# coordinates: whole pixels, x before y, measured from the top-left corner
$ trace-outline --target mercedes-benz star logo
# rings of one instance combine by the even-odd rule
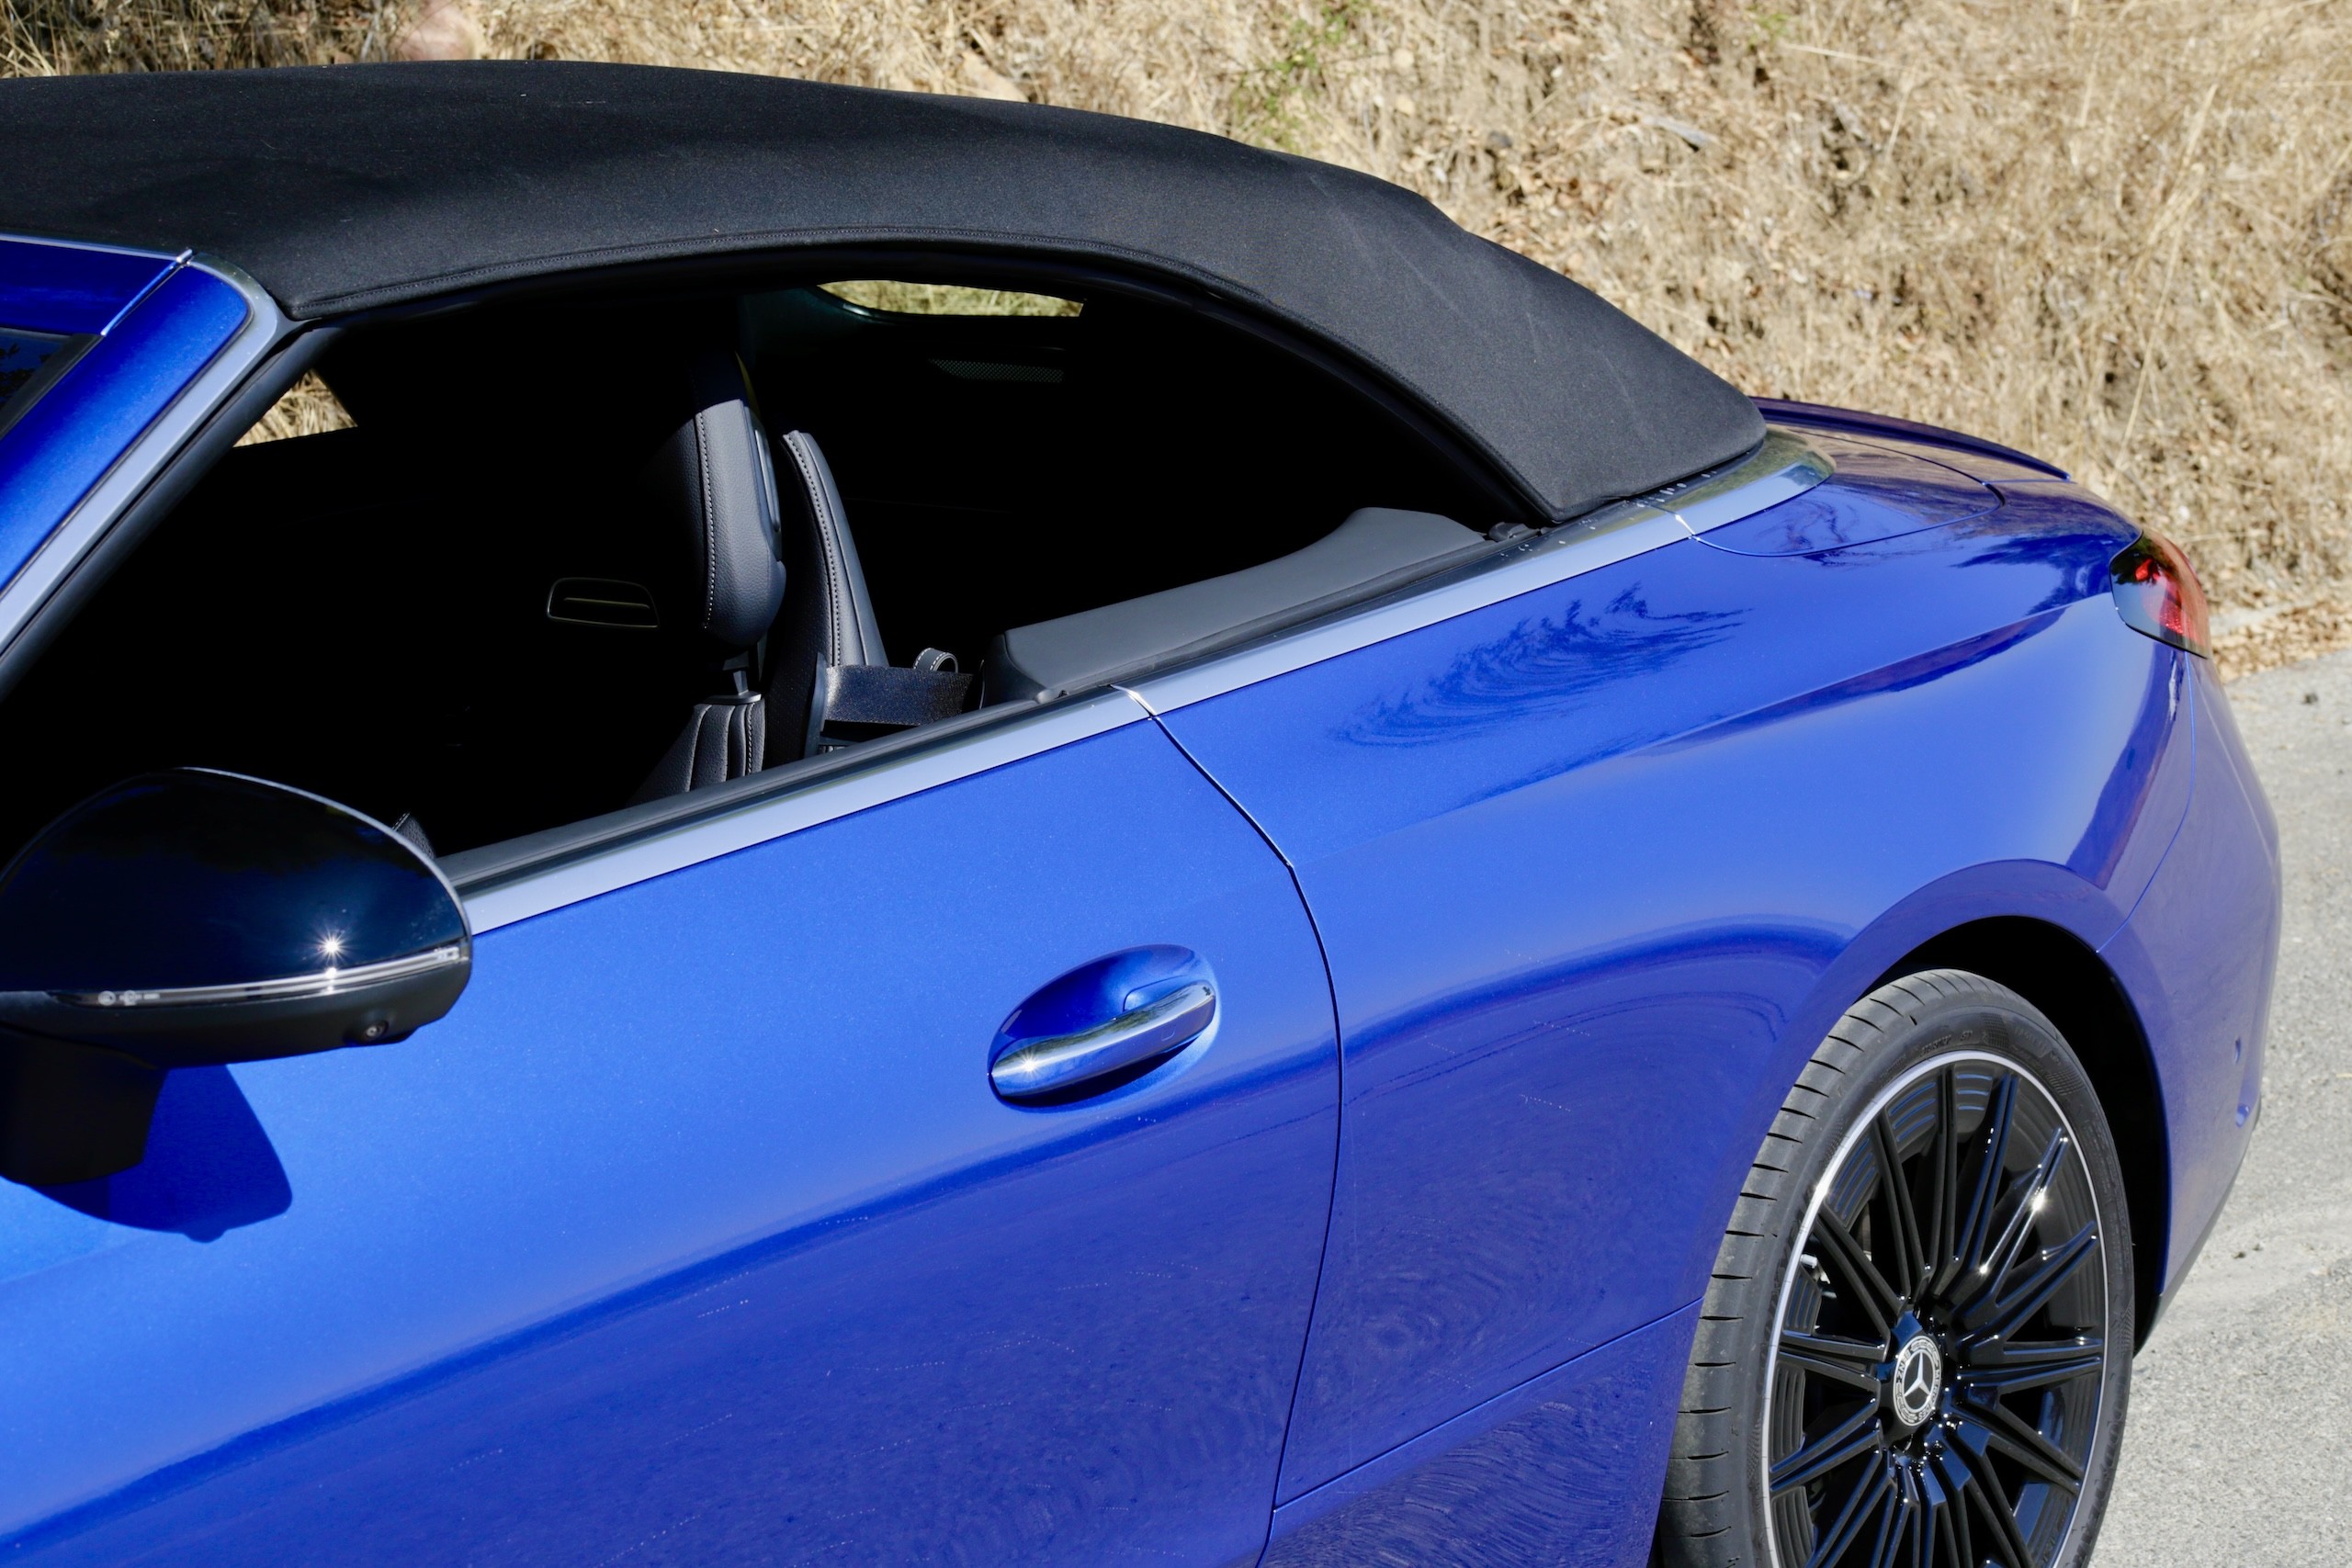
[[[1894,1360],[1890,1387],[1890,1401],[1894,1414],[1905,1427],[1917,1427],[1934,1413],[1940,1390],[1941,1367],[1939,1348],[1929,1336],[1918,1334],[1902,1347]]]

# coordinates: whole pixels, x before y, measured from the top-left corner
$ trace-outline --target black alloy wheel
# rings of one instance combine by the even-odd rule
[[[2113,1144],[2084,1073],[2053,1028],[2021,998],[1975,976],[1943,970],[1895,981],[1856,1006],[1815,1054],[1764,1142],[1718,1256],[1688,1372],[1657,1539],[1664,1562],[1716,1568],[2059,1568],[2086,1560],[2112,1476],[2128,1383],[2132,1325],[2128,1224]]]

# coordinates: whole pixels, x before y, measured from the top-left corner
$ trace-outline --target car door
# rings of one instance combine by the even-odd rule
[[[0,1188],[0,1493],[15,1560],[50,1563],[1251,1562],[1261,1549],[1322,1243],[1336,1141],[1336,1043],[1327,982],[1312,931],[1281,860],[1131,700],[1115,694],[870,748],[603,850],[543,865],[492,854],[459,879],[476,931],[472,984],[447,1019],[395,1045],[172,1075],[141,1167],[75,1189]],[[991,1089],[991,1058],[1025,1030],[1077,1034],[1188,985],[1214,993],[1207,1032],[1145,1074],[1016,1105]]]

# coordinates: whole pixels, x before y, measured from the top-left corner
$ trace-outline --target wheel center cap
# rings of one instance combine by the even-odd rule
[[[1902,1346],[1895,1358],[1888,1388],[1888,1400],[1894,1414],[1905,1428],[1917,1428],[1933,1414],[1939,1402],[1942,1371],[1940,1353],[1936,1342],[1927,1334],[1917,1334]]]

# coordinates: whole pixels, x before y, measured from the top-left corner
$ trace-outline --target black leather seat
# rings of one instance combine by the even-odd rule
[[[955,672],[952,660],[927,649],[910,670],[890,668],[835,480],[814,437],[798,430],[772,440],[754,410],[739,364],[730,353],[714,351],[693,364],[694,411],[647,467],[646,486],[655,526],[685,563],[668,597],[687,605],[707,672],[703,687],[674,742],[635,795],[640,802],[722,783],[788,761],[955,714],[972,694],[972,678]]]
[[[892,668],[886,653],[835,480],[815,437],[795,430],[777,442],[785,497],[784,544],[789,586],[785,615],[769,649],[766,691],[774,716],[773,737],[797,736],[801,755],[811,755],[951,716],[962,709],[972,692],[972,677],[957,673],[949,656],[926,648],[910,668]]]
[[[752,409],[740,367],[730,351],[714,350],[695,357],[687,372],[694,411],[649,462],[643,479],[652,528],[669,538],[685,565],[670,597],[683,610],[705,668],[704,695],[694,703],[676,739],[634,797],[645,801],[740,778],[764,766],[769,727],[763,696],[752,677],[756,655],[785,603],[790,576],[779,554],[780,496],[768,436]]]
[[[813,435],[794,430],[776,442],[785,500],[782,542],[787,575],[786,615],[769,650],[766,690],[777,724],[779,742],[795,747],[794,755],[810,755],[842,742],[824,736],[833,671],[889,664],[832,472]]]

